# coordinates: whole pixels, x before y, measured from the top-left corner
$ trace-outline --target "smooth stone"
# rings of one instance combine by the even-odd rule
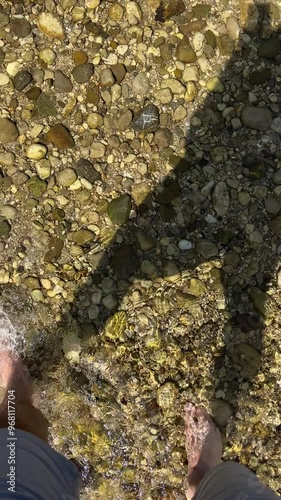
[[[32,79],[32,74],[25,70],[21,70],[23,71],[19,71],[14,77],[13,80],[16,90],[21,91],[23,90],[31,83]]]
[[[26,184],[31,193],[37,198],[39,198],[43,195],[47,188],[47,186],[45,182],[37,177],[38,176],[32,176],[26,183]]]
[[[197,66],[187,66],[184,70],[182,78],[185,83],[187,83],[191,81],[198,81],[199,79],[199,70]]]
[[[80,229],[76,231],[71,235],[72,242],[73,240],[77,245],[81,245],[82,246],[87,244],[92,241],[95,237],[95,234],[91,231],[87,229]]]
[[[50,48],[44,48],[39,52],[39,56],[42,61],[49,65],[53,64],[56,58],[56,53]]]
[[[87,123],[90,129],[95,129],[100,128],[103,124],[103,116],[97,113],[90,113],[87,118]]]
[[[60,123],[56,123],[58,124],[53,125],[47,133],[46,135],[48,140],[51,142],[60,150],[71,148],[73,148],[75,145],[74,141],[70,133],[66,127],[62,124]]]
[[[115,83],[115,79],[111,69],[107,68],[105,69],[103,69],[100,74],[100,82],[101,86],[108,87],[110,87],[114,85]]]
[[[197,19],[201,19],[206,17],[210,12],[211,8],[211,5],[207,4],[198,4],[192,7],[192,11],[194,15]]]
[[[15,157],[14,153],[8,152],[0,152],[0,165],[6,166],[10,167],[14,165],[15,161]]]
[[[197,250],[200,255],[201,255],[206,259],[212,258],[213,257],[217,255],[218,251],[218,249],[215,243],[211,241],[207,240],[201,240],[197,246]]]
[[[66,75],[60,70],[56,70],[55,73],[54,86],[57,91],[62,92],[71,92],[73,88],[73,86],[69,77]]]
[[[112,258],[110,263],[112,268],[116,275],[120,278],[127,279],[136,271],[139,266],[139,260],[137,254],[132,246],[127,244],[123,244],[114,254]]]
[[[56,262],[59,258],[61,254],[64,244],[63,240],[54,236],[52,236],[49,240],[48,247],[47,251],[44,257],[44,261],[47,262]]]
[[[43,160],[37,163],[36,164],[36,169],[38,177],[42,180],[46,180],[51,174],[51,166],[48,160],[44,159]]]
[[[239,40],[240,34],[240,28],[239,24],[237,20],[234,16],[231,16],[227,18],[226,24],[226,28],[229,35],[235,40]]]
[[[162,150],[167,147],[173,144],[173,136],[171,131],[167,128],[160,128],[155,132],[154,139],[154,144],[158,146],[159,150]]]
[[[272,220],[269,224],[270,228],[277,236],[281,237],[281,215],[279,215],[273,219]]]
[[[277,133],[281,135],[281,117],[277,117],[272,120],[271,126],[270,128]]]
[[[149,91],[150,86],[149,83],[147,76],[146,77],[145,73],[140,73],[134,78],[133,83],[133,91],[135,94],[146,95]]]
[[[180,240],[178,244],[179,247],[181,251],[191,250],[193,245],[192,246],[192,242],[188,240],[182,239],[184,240]]]
[[[142,183],[136,184],[132,187],[132,197],[135,203],[139,206],[145,204],[150,201],[151,190],[149,185],[144,182],[140,182]]]
[[[163,89],[168,88],[172,91],[173,94],[183,94],[185,91],[185,86],[178,80],[174,78],[169,78],[162,81],[161,86]]]
[[[242,111],[241,118],[242,123],[245,127],[261,131],[266,130],[269,128],[272,122],[272,116],[271,111],[267,108],[261,108],[253,106],[245,106]]]
[[[153,131],[157,129],[159,125],[159,110],[154,104],[149,104],[143,108],[143,109],[136,113],[134,115],[133,119],[131,123],[132,128],[138,131]]]
[[[112,71],[114,76],[117,83],[121,83],[125,77],[126,75],[126,70],[125,66],[121,63],[117,63],[111,66],[111,71]]]
[[[77,66],[72,70],[72,74],[74,79],[77,83],[82,84],[88,82],[91,77],[94,73],[94,65],[91,63],[85,63]]]
[[[75,165],[74,167],[78,176],[87,179],[90,183],[94,184],[97,181],[101,179],[101,174],[95,169],[93,165],[89,160],[85,159],[80,159]]]
[[[144,232],[140,230],[141,231],[137,231],[136,235],[138,244],[140,249],[143,251],[148,251],[155,247],[156,245],[156,239],[148,235]]]
[[[281,206],[280,201],[275,198],[271,197],[269,197],[264,200],[264,202],[266,211],[271,214],[276,215],[280,210]]]
[[[86,103],[88,103],[93,104],[97,106],[99,104],[100,98],[98,87],[89,86],[86,90]]]
[[[108,206],[108,215],[112,222],[115,224],[121,225],[125,223],[129,220],[129,217],[132,205],[130,196],[126,194],[124,194],[112,200],[111,201]]]
[[[111,4],[108,15],[109,15],[109,17],[112,21],[119,22],[122,20],[124,14],[124,10],[123,6],[117,3],[112,3],[114,4]]]
[[[72,54],[72,56],[73,60],[76,66],[86,63],[88,61],[88,57],[86,53],[84,51],[80,50],[76,51]]]
[[[15,142],[17,139],[19,134],[18,130],[16,126],[12,121],[7,118],[0,118],[0,143],[6,143]]]
[[[105,156],[106,148],[104,144],[100,142],[96,142],[92,144],[92,145],[90,153],[90,157],[94,159],[102,158]]]
[[[280,53],[281,47],[281,43],[279,39],[274,37],[272,37],[263,42],[258,50],[258,55],[259,57],[268,58],[274,58]]]
[[[218,78],[220,77],[214,76],[216,77],[211,77],[211,78],[207,80],[207,89],[209,92],[222,93],[223,93],[224,89],[224,85],[220,79]]]
[[[4,73],[0,73],[0,86],[5,86],[9,84],[10,80],[10,79],[8,75]]]
[[[1,206],[1,214],[6,218],[11,220],[16,218],[18,211],[13,205],[5,204]]]
[[[9,17],[4,12],[0,12],[0,29],[4,28],[9,22]]]
[[[164,264],[163,269],[163,277],[165,280],[173,283],[178,281],[181,277],[181,273],[176,263],[172,261],[168,261]]]
[[[24,38],[30,34],[32,27],[30,23],[25,19],[24,18],[14,17],[13,19],[12,17],[10,24],[10,28],[12,33],[19,38]]]
[[[65,37],[64,28],[62,23],[59,17],[52,13],[48,12],[43,12],[39,14],[37,20],[38,26],[41,32],[47,36],[53,39],[63,40]]]
[[[274,183],[278,185],[281,184],[281,168],[279,169],[274,173],[273,178]]]
[[[41,89],[37,87],[32,87],[32,88],[27,91],[26,90],[25,96],[30,100],[34,101],[38,98],[41,93]]]
[[[226,183],[222,181],[219,181],[215,186],[212,195],[212,201],[213,207],[216,212],[218,216],[225,216],[228,211],[230,203],[230,199],[228,189]]]
[[[8,221],[4,220],[3,220],[1,221],[0,222],[0,237],[7,237],[11,230],[11,226]]]
[[[26,154],[28,158],[35,160],[39,160],[45,157],[47,150],[46,146],[42,144],[37,143],[29,146],[28,147],[26,151]]]
[[[72,185],[77,179],[77,175],[74,169],[68,167],[66,168],[65,168],[59,172],[58,172],[56,176],[56,180],[59,185],[63,187],[68,187]]]

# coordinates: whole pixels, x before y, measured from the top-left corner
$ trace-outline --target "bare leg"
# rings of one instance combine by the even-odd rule
[[[4,351],[0,353],[0,380],[6,391],[4,398],[0,406],[0,428],[8,427],[8,400],[9,390],[14,390],[15,398],[15,406],[16,428],[29,432],[46,441],[48,437],[48,422],[41,412],[32,405],[32,383],[31,378],[27,369],[24,365],[20,357],[8,351]]]
[[[211,418],[203,408],[197,407],[188,402],[185,407],[185,420],[186,450],[188,462],[188,472],[187,483],[188,481],[187,498],[191,500],[194,496],[197,488],[200,482],[208,471],[220,463],[222,454],[222,443],[220,433],[218,429],[213,422]]]

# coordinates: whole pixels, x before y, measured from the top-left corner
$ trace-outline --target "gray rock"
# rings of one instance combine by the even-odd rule
[[[111,69],[107,68],[101,71],[100,78],[100,84],[105,87],[109,86],[110,87],[114,85],[115,81],[115,79]]]
[[[15,17],[14,19],[13,17],[10,23],[10,28],[13,34],[19,38],[23,38],[29,35],[32,29],[31,25],[26,19],[22,18]]]
[[[272,116],[271,111],[267,108],[261,108],[253,106],[246,106],[243,110],[241,115],[241,119],[243,126],[253,129],[262,131],[267,130],[270,126],[272,122]]]
[[[35,102],[36,108],[36,116],[39,118],[45,118],[51,116],[56,117],[58,112],[57,110],[55,101],[49,96],[43,92],[41,92],[41,93]]]
[[[216,399],[211,401],[210,405],[212,410],[212,416],[217,425],[221,428],[225,428],[226,427],[229,420],[234,413],[234,411],[231,405],[225,401],[221,399]]]
[[[273,178],[274,183],[278,185],[281,184],[281,168],[279,169],[274,173]]]
[[[32,74],[25,70],[21,70],[23,71],[20,71],[15,75],[13,80],[16,90],[21,91],[23,90],[31,83],[32,79]]]
[[[74,167],[76,171],[77,175],[88,180],[88,181],[92,183],[92,184],[101,179],[101,174],[95,169],[93,165],[89,160],[85,159],[80,159],[75,165]]]
[[[149,82],[147,76],[146,77],[145,73],[140,73],[134,78],[133,83],[133,89],[134,93],[142,95],[146,95],[149,91]]]
[[[200,241],[197,247],[197,249],[198,253],[204,257],[206,259],[208,259],[217,255],[218,251],[218,249],[215,243],[211,241],[207,240],[204,240]]]
[[[277,117],[275,118],[274,118],[271,124],[271,129],[279,134],[281,134],[281,117]]]
[[[60,70],[56,70],[55,73],[54,86],[57,91],[62,92],[71,92],[73,88],[73,86],[69,77],[66,75]]]
[[[131,124],[134,129],[138,131],[152,131],[157,129],[159,125],[159,111],[157,107],[153,104],[149,104],[141,110],[134,115],[133,119]]]
[[[281,215],[279,215],[273,219],[272,220],[269,225],[271,230],[278,236],[281,237]]]
[[[91,77],[94,73],[94,67],[92,63],[85,63],[75,67],[72,72],[73,77],[76,82],[80,84],[82,84],[88,82]]]
[[[267,40],[264,41],[261,45],[258,51],[258,55],[261,57],[266,58],[275,58],[279,53],[281,49],[281,43],[279,39],[274,37],[272,37]]]
[[[10,120],[6,118],[0,118],[0,143],[8,143],[16,141],[17,138],[19,134],[18,130],[15,124]]]
[[[120,225],[125,223],[128,221],[131,209],[131,199],[129,195],[125,194],[114,199],[109,203],[108,208],[108,215],[111,220],[114,224],[118,224]]]
[[[223,216],[228,212],[230,201],[229,193],[225,182],[222,181],[216,184],[212,194],[212,201],[213,207],[216,212],[218,216]]]
[[[281,206],[280,201],[275,198],[271,197],[267,197],[264,202],[266,211],[271,214],[276,215],[280,210]]]

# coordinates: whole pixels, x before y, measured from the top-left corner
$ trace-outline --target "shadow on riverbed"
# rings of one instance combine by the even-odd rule
[[[278,174],[274,176],[281,153],[278,146],[280,136],[269,128],[270,111],[260,112],[260,116],[253,116],[253,110],[244,111],[244,123],[256,122],[255,131],[241,125],[242,106],[270,106],[273,120],[279,116],[279,90],[275,72],[281,62],[281,56],[277,32],[261,38],[261,30],[266,30],[268,6],[256,5],[249,13],[249,25],[242,34],[229,61],[221,71],[219,79],[212,82],[213,90],[197,109],[188,103],[187,130],[184,143],[177,129],[173,138],[168,125],[156,131],[162,163],[171,165],[171,173],[135,208],[136,216],[120,227],[115,235],[122,243],[112,243],[97,254],[90,250],[96,268],[84,284],[77,289],[75,299],[61,321],[62,337],[68,334],[67,326],[77,328],[86,360],[70,369],[75,385],[105,387],[105,396],[92,396],[104,398],[113,393],[121,407],[131,407],[138,398],[142,401],[145,417],[149,419],[166,408],[157,388],[166,385],[183,399],[189,394],[202,400],[211,394],[213,414],[222,428],[226,426],[231,415],[235,415],[241,387],[248,391],[260,367],[263,345],[262,336],[264,325],[272,322],[276,309],[274,299],[266,293],[274,283],[281,235],[280,192],[275,190]],[[63,356],[62,348],[53,350],[52,340],[41,339],[34,348],[30,362],[33,372],[38,376],[48,373],[59,364]],[[127,324],[126,313],[118,312],[128,309],[127,295],[132,285],[136,291],[135,317]],[[219,41],[221,54],[230,52],[233,41],[227,36],[221,35]],[[101,288],[108,291],[108,304],[118,302],[112,311],[98,301]],[[204,364],[211,359],[210,385],[205,387]],[[215,40],[209,33],[208,58],[214,53]],[[147,287],[147,296],[141,297],[139,283],[133,276],[141,279],[142,286]],[[91,305],[92,318],[99,309],[98,319],[89,319],[88,311]],[[170,149],[180,139],[185,151],[181,147]],[[176,327],[174,333],[170,329],[172,314]],[[165,353],[168,360],[161,362],[157,357]],[[153,173],[149,173],[144,181],[153,181]],[[196,374],[188,382],[189,369]],[[148,316],[155,310],[159,318]],[[143,309],[138,308],[137,301],[143,302]]]

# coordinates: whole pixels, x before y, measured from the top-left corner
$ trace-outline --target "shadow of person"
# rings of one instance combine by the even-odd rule
[[[151,484],[169,483],[163,471],[163,462],[182,460],[181,435],[178,417],[182,403],[188,399],[210,406],[215,419],[231,440],[233,415],[247,423],[254,433],[250,418],[261,413],[263,404],[273,395],[275,384],[267,383],[267,396],[263,388],[267,375],[271,381],[270,359],[278,342],[273,332],[279,322],[278,301],[274,288],[281,247],[280,185],[281,181],[279,138],[281,129],[278,85],[281,59],[279,32],[271,29],[267,6],[251,4],[247,24],[241,34],[233,22],[232,39],[226,31],[216,37],[210,32],[205,33],[204,48],[201,59],[186,65],[181,78],[188,88],[187,103],[180,100],[170,103],[160,118],[161,126],[155,127],[155,107],[144,103],[132,123],[143,146],[148,135],[154,138],[149,149],[142,152],[150,167],[139,184],[132,186],[129,195],[115,200],[107,209],[113,221],[122,222],[100,238],[96,249],[89,247],[88,258],[93,270],[75,293],[75,299],[64,312],[60,326],[63,347],[52,354],[52,344],[46,349],[46,343],[32,346],[30,364],[36,374],[49,372],[66,356],[71,361],[69,371],[75,387],[83,390],[100,410],[93,412],[112,429],[123,429],[127,436],[127,448],[134,457],[134,466],[142,469],[140,452],[132,453],[132,449],[146,450],[145,463],[159,472]],[[178,126],[174,136],[169,127],[169,113],[174,114],[179,105],[187,109],[185,138]],[[249,464],[252,447],[242,450],[243,440],[240,427],[239,444],[230,456],[242,455]],[[157,160],[163,181],[155,186],[154,164]],[[222,56],[221,66],[213,65],[216,46]],[[148,441],[143,423],[159,437]],[[189,43],[185,33],[179,44],[183,54]],[[195,106],[191,95],[199,90],[199,106]],[[206,88],[201,81],[204,71],[210,74]],[[128,221],[131,199],[135,212]],[[186,23],[179,30],[186,33]],[[143,121],[143,108],[147,117]]]

